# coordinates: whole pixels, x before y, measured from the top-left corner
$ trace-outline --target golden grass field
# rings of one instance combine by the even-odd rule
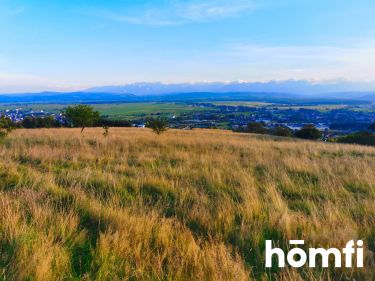
[[[281,280],[375,280],[375,148],[284,139],[214,130],[169,131],[159,137],[147,129],[110,129],[109,137],[105,139],[100,128],[86,129],[82,138],[79,129],[56,129],[16,130],[0,144],[0,280]],[[266,239],[272,239],[285,249],[289,239],[303,239],[311,247],[343,247],[348,240],[361,239],[365,240],[365,268],[359,270],[331,269],[264,269],[264,249]]]

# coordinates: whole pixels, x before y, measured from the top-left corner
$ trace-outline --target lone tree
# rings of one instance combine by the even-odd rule
[[[99,112],[94,110],[93,107],[86,105],[78,105],[73,107],[69,107],[66,109],[64,114],[71,126],[75,127],[79,127],[81,128],[81,132],[82,134],[85,128],[86,127],[92,126],[100,119],[100,115]]]
[[[321,138],[322,137],[322,133],[313,125],[306,125],[301,129],[295,132],[295,136],[298,138],[313,140],[317,140]]]
[[[159,118],[155,119],[156,118],[151,118],[147,121],[146,125],[147,127],[152,129],[155,133],[159,135],[164,132],[168,129],[168,123],[167,119],[163,118]]]
[[[14,128],[15,130],[15,126],[11,119],[5,116],[0,116],[0,138],[7,136]]]

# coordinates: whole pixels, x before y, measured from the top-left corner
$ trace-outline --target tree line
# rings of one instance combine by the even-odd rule
[[[311,125],[306,125],[302,128],[298,130],[294,131],[287,127],[283,126],[277,126],[273,128],[269,129],[262,123],[258,122],[249,122],[246,127],[241,130],[243,132],[253,133],[260,134],[266,134],[283,137],[295,137],[305,139],[313,140],[317,140],[322,138],[322,132],[315,127],[314,125],[310,124]]]
[[[246,127],[240,130],[242,132],[254,133],[259,134],[266,134],[283,137],[293,137],[310,140],[317,140],[322,139],[322,132],[313,125],[306,125],[302,128],[298,130],[294,131],[284,126],[278,126],[274,128],[269,129],[265,127],[264,123],[254,122],[250,122]],[[332,138],[327,139],[327,141],[332,142],[354,144],[366,145],[375,146],[375,123],[373,123],[368,129],[367,131],[358,132],[343,136]]]

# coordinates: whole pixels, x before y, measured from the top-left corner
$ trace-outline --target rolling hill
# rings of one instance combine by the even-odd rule
[[[83,137],[77,129],[57,129],[17,130],[0,143],[0,280],[244,280],[374,280],[375,228],[375,148],[292,140],[216,130],[169,131],[158,137],[147,129],[110,129],[109,138],[103,137],[101,129],[90,128]],[[312,268],[264,270],[264,245],[266,239],[272,239],[280,248],[287,249],[289,239],[303,239],[311,247],[342,247],[350,239],[363,239],[365,243],[365,268],[356,270]]]

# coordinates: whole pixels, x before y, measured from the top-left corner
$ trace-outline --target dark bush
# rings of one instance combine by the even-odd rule
[[[273,128],[270,132],[272,135],[284,137],[292,137],[293,135],[293,131],[290,129],[286,127],[280,126],[276,126],[278,127]]]
[[[10,118],[4,116],[0,116],[0,138],[2,138],[8,135],[12,130],[16,128],[16,126]]]
[[[367,132],[359,132],[357,133],[351,134],[343,137],[339,137],[337,140],[337,142],[341,143],[356,144],[367,145],[371,146],[375,146],[375,134]]]
[[[105,127],[103,126],[112,127],[131,127],[131,123],[127,120],[115,120],[105,119],[103,118],[99,120],[99,125]]]
[[[263,123],[253,122],[249,122],[246,128],[246,132],[260,134],[267,134],[268,132],[267,128],[265,127]]]
[[[40,117],[34,117],[28,116],[24,118],[21,124],[23,128],[28,128],[26,129],[35,128],[52,128],[61,127],[62,125],[61,123],[52,116]]]
[[[295,136],[298,138],[313,140],[317,140],[321,138],[322,137],[322,133],[313,125],[306,125],[301,129],[295,132]]]

